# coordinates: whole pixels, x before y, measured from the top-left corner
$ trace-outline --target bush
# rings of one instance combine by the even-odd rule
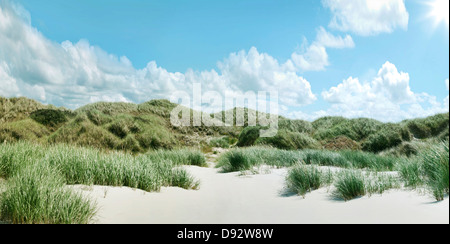
[[[30,118],[43,125],[49,127],[56,127],[59,125],[68,121],[67,117],[69,114],[68,112],[58,111],[60,110],[46,109],[42,109],[31,113]]]
[[[390,148],[395,147],[399,145],[404,141],[411,141],[411,135],[409,131],[399,125],[395,124],[384,124],[377,133],[369,136],[362,146],[363,150],[377,153]]]
[[[254,145],[256,141],[260,136],[260,130],[263,128],[259,127],[245,127],[241,133],[240,133],[237,144],[238,147],[246,147]]]

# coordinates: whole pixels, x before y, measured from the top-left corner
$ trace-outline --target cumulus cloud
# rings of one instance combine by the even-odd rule
[[[448,101],[438,102],[436,97],[425,93],[415,93],[411,91],[409,74],[403,72],[399,72],[394,64],[386,62],[379,71],[376,77],[369,83],[361,83],[359,79],[351,77],[345,80],[340,84],[322,93],[322,98],[331,104],[331,107],[325,112],[329,115],[343,115],[347,117],[367,117],[376,119],[387,122],[399,121],[405,119],[429,116],[438,113],[448,112]]]
[[[135,69],[129,59],[125,57],[120,57],[110,54],[98,47],[92,45],[86,40],[81,40],[76,43],[66,41],[59,43],[49,40],[31,25],[30,16],[24,9],[13,5],[6,1],[1,1],[0,10],[0,95],[9,97],[14,96],[25,96],[37,99],[43,102],[75,108],[91,102],[102,101],[118,101],[139,103],[157,98],[168,98],[177,91],[187,91],[192,96],[193,83],[201,83],[204,91],[214,91],[221,95],[250,91],[278,91],[281,103],[291,106],[298,106],[312,103],[318,98],[312,93],[310,83],[305,79],[297,74],[297,69],[290,59],[282,65],[273,57],[265,53],[261,53],[254,47],[249,50],[231,54],[219,63],[217,70],[201,71],[189,70],[183,73],[177,72],[169,72],[154,61],[149,62],[145,68]]]
[[[407,11],[403,0],[322,0],[323,5],[331,10],[332,14],[332,19],[329,25],[332,28],[346,32],[351,32],[363,36],[377,35],[381,33],[392,33],[396,28],[407,29],[409,20],[409,14]]]
[[[293,62],[300,71],[320,71],[324,70],[329,64],[328,56],[326,48],[335,48],[340,49],[347,48],[351,48],[355,47],[355,43],[350,35],[346,35],[345,37],[335,36],[327,31],[322,27],[320,27],[317,32],[316,40],[312,44],[308,46],[306,41],[303,45],[305,50],[301,53],[296,52],[291,55],[291,58]]]

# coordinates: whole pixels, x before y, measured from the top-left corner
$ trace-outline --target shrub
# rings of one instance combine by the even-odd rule
[[[259,138],[260,134],[261,127],[245,127],[241,133],[240,133],[237,144],[238,147],[246,147],[254,145],[257,139]]]
[[[363,150],[373,152],[380,152],[387,149],[400,145],[404,141],[411,141],[411,135],[409,131],[399,125],[395,124],[385,124],[377,133],[369,136],[362,146]]]
[[[69,114],[68,112],[58,111],[60,110],[46,109],[42,109],[31,113],[30,118],[43,125],[49,127],[56,127],[59,125],[68,121],[67,117]]]

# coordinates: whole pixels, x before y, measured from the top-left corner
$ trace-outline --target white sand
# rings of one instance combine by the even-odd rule
[[[241,176],[237,173],[223,174],[212,168],[186,167],[196,178],[201,180],[200,190],[194,191],[189,191],[178,188],[164,188],[158,193],[149,193],[128,188],[94,186],[89,188],[76,186],[97,201],[100,208],[97,216],[96,223],[126,223],[199,224],[283,224],[296,223],[300,224],[329,223],[432,223],[449,224],[449,199],[437,203],[430,196],[411,191],[390,191],[382,195],[375,195],[371,197],[365,197],[348,202],[334,200],[331,196],[330,189],[321,189],[306,195],[305,199],[298,196],[283,196],[284,179],[287,169],[274,169],[271,173],[247,176]]]

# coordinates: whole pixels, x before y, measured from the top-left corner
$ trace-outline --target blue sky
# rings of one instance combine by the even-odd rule
[[[148,0],[62,0],[0,0],[4,22],[17,24],[0,28],[4,38],[0,42],[0,96],[24,95],[44,102],[72,108],[100,100],[114,101],[141,102],[155,98],[167,98],[177,88],[185,90],[190,88],[189,82],[198,81],[217,92],[278,89],[281,99],[281,113],[287,117],[312,120],[323,115],[341,115],[347,117],[370,117],[386,121],[395,121],[448,111],[449,41],[448,12],[430,14],[433,9],[431,3],[443,2],[445,7],[445,0],[249,0]],[[444,20],[436,23],[443,16]]]

